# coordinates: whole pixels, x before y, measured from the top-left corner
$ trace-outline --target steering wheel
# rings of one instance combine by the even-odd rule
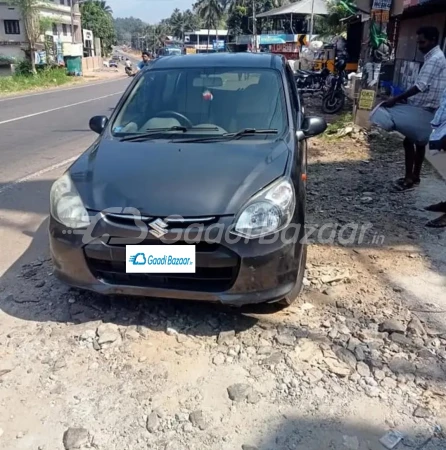
[[[165,118],[167,117],[179,119],[180,123],[188,128],[193,128],[194,126],[192,122],[185,116],[175,111],[163,111],[159,113],[157,113],[155,117],[161,118],[161,117]]]

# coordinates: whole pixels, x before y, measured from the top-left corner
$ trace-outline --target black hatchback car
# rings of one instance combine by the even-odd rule
[[[110,118],[100,116],[90,119],[90,128],[100,135],[90,148],[80,156],[52,187],[50,202],[50,247],[56,275],[71,286],[104,294],[116,294],[212,301],[233,305],[268,302],[292,303],[300,293],[306,264],[306,246],[303,240],[305,218],[307,155],[306,139],[324,132],[327,123],[320,117],[304,117],[291,69],[283,57],[269,54],[220,53],[208,55],[192,55],[161,58],[139,73],[123,95]]]

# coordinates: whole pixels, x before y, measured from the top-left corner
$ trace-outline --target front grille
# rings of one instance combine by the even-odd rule
[[[161,219],[168,224],[170,228],[181,229],[185,229],[192,225],[199,225],[208,226],[218,222],[218,217],[205,216],[207,217],[195,217],[181,218],[182,217],[175,218],[173,217]],[[138,226],[135,220],[141,221],[148,225],[157,219],[157,217],[142,216],[138,217],[122,214],[113,214],[109,213],[104,215],[104,220],[110,224],[120,226],[133,227],[137,228]]]
[[[186,242],[181,240],[172,242],[165,242],[156,238],[143,240],[135,240],[133,243],[130,238],[124,243],[117,242],[116,239],[123,239],[119,237],[109,237],[107,244],[112,247],[126,247],[126,245],[167,245],[189,245],[191,244],[196,246],[196,253],[211,253],[216,251],[220,246],[218,243],[207,242],[203,241],[196,242]]]
[[[85,253],[87,263],[93,275],[98,279],[113,285],[118,285],[178,290],[202,292],[223,292],[229,290],[233,285],[238,274],[240,264],[238,256],[222,259],[223,263],[214,265],[220,267],[208,267],[209,264],[205,266],[199,263],[199,253],[197,247],[197,260],[195,273],[180,273],[166,274],[150,273],[146,274],[142,273],[126,273],[126,265],[124,260],[114,260],[98,259],[87,251]],[[201,253],[203,255],[213,257],[208,253]]]

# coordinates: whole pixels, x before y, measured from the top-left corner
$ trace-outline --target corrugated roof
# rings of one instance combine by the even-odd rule
[[[300,1],[277,8],[264,13],[258,14],[257,17],[262,18],[267,17],[287,15],[295,14],[298,15],[310,15],[313,9],[314,14],[319,15],[328,15],[328,10],[326,4],[326,0],[300,0]]]

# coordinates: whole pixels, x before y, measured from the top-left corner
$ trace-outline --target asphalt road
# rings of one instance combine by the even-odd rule
[[[125,78],[119,80],[96,83],[0,100],[0,276],[11,268],[22,256],[26,260],[34,258],[47,251],[47,242],[43,223],[47,217],[49,192],[52,182],[63,173],[70,163],[92,143],[96,136],[89,128],[89,118],[95,115],[109,115],[131,80]]]

